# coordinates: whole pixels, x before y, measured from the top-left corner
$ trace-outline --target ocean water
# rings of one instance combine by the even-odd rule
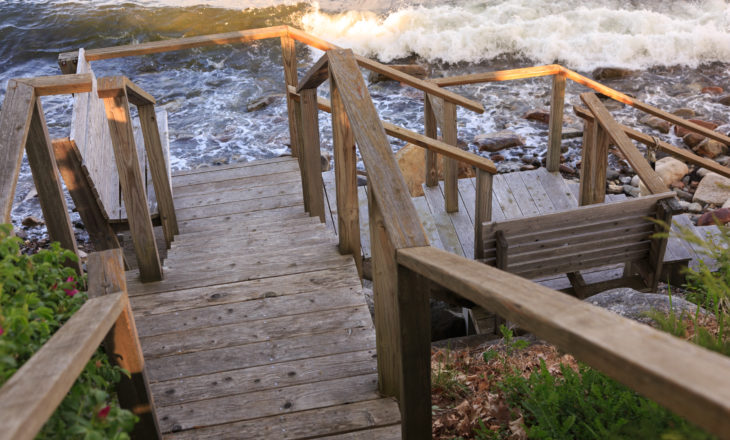
[[[511,0],[407,1],[385,0],[300,2],[268,0],[142,0],[123,2],[95,0],[0,0],[0,101],[9,78],[58,74],[57,54],[82,47],[87,49],[284,24],[296,26],[332,42],[385,62],[414,62],[427,66],[434,77],[512,68],[556,62],[589,76],[594,69],[607,66],[629,68],[636,72],[629,77],[604,81],[610,86],[664,109],[691,108],[702,118],[729,124],[730,109],[716,102],[716,96],[701,93],[702,87],[717,86],[730,93],[730,5],[727,1],[593,0],[585,1]],[[91,63],[97,76],[125,74],[155,96],[160,106],[168,111],[173,169],[187,169],[214,162],[246,161],[286,154],[289,139],[284,97],[280,47],[277,39],[248,44],[196,49]],[[526,148],[507,152],[508,162],[525,155],[543,156],[548,127],[521,117],[528,110],[546,108],[550,97],[549,78],[456,87],[455,91],[483,103],[487,111],[481,115],[459,109],[459,138],[468,144],[476,134],[508,129],[517,132],[526,139]],[[422,131],[422,93],[395,83],[376,83],[369,88],[381,118],[416,131]],[[43,98],[52,137],[69,136],[71,97]],[[16,198],[15,220],[39,210],[35,199],[24,200],[33,186],[26,164],[22,172]],[[566,126],[581,128],[571,110],[585,88],[570,83],[567,91]],[[619,105],[610,110],[621,122],[648,130],[638,124],[639,112]],[[300,74],[322,53],[299,45]],[[320,114],[323,149],[332,148],[329,115]],[[247,104],[260,97],[274,96],[272,105],[247,113]],[[579,141],[567,141],[569,163],[574,163]],[[678,145],[682,141],[670,134],[660,137]],[[393,141],[394,151],[403,144]],[[326,84],[319,93],[328,94]]]

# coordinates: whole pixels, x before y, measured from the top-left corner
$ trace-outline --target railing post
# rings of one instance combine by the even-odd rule
[[[356,146],[351,128],[338,87],[334,78],[330,72],[330,87],[333,139],[337,209],[338,219],[338,228],[339,250],[341,254],[353,254],[359,273],[362,274],[362,257],[360,241],[359,214],[356,167],[357,160],[356,153]]]
[[[317,88],[300,90],[300,103],[303,143],[299,152],[303,183],[303,187],[307,188],[305,194],[305,206],[311,216],[319,216],[321,221],[325,222],[323,187],[323,183],[321,174],[320,141],[317,100]]]
[[[491,221],[492,201],[492,193],[493,175],[486,171],[477,168],[476,185],[475,222],[474,253],[474,258],[477,259],[483,258],[484,248],[483,226],[485,222]]]
[[[549,126],[549,136],[546,163],[547,170],[551,172],[558,172],[560,163],[562,136],[562,129],[564,106],[564,102],[566,83],[566,75],[562,71],[553,75],[552,93],[551,102]]]
[[[39,196],[41,207],[50,238],[55,241],[59,241],[62,247],[78,254],[77,244],[59,177],[59,172],[56,162],[40,99],[36,97],[34,105],[25,147],[34,182]],[[67,261],[66,264],[81,274],[81,267],[80,262]]]
[[[151,172],[157,203],[166,242],[168,249],[175,235],[179,233],[171,186],[167,171],[167,165],[161,142],[154,104],[145,105],[137,105],[138,112],[145,145],[145,149]]]
[[[445,208],[446,212],[457,212],[459,204],[458,199],[458,161],[444,156],[444,184]],[[443,101],[443,126],[441,126],[443,141],[448,144],[457,146],[457,119],[456,106],[453,102]]]
[[[298,84],[297,67],[295,40],[287,35],[280,38],[281,43],[285,82],[285,88],[290,135],[290,145],[292,156],[298,157],[300,148],[299,139],[299,127],[301,127],[301,122],[300,117],[293,99],[290,95],[288,86],[292,86],[296,89]]]
[[[101,78],[98,84],[99,94],[106,92],[102,97],[104,101],[122,192],[128,218],[132,238],[139,266],[142,282],[162,280],[163,272],[155,239],[152,221],[144,190],[144,186],[132,129],[129,105],[126,89],[122,87],[118,92],[113,92],[113,96],[106,96],[109,92],[104,83],[106,78]]]
[[[580,195],[579,206],[585,206],[596,203],[602,203],[605,199],[605,185],[606,171],[608,164],[608,147],[609,139],[605,130],[594,120],[589,120],[585,119],[584,127],[580,179],[580,188],[579,193]]]
[[[145,369],[143,354],[130,304],[127,302],[126,308],[122,311],[105,339],[105,348],[111,362],[128,371],[131,377],[122,374],[117,389],[117,393],[121,407],[130,410],[140,418],[133,431],[132,438],[143,439],[158,439],[162,438],[157,421],[156,412]],[[100,296],[122,291],[126,293],[126,278],[122,258],[122,249],[114,249],[90,254],[88,262],[89,286],[88,290],[91,295]]]
[[[437,122],[433,107],[428,93],[424,93],[424,135],[437,140]],[[438,185],[438,153],[425,149],[425,182],[427,186],[432,187]]]

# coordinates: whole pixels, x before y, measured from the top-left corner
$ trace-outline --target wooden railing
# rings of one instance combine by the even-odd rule
[[[102,341],[111,362],[127,370],[132,377],[122,376],[117,391],[120,407],[130,410],[141,418],[134,428],[133,438],[161,438],[155,414],[155,407],[148,389],[143,356],[127,294],[125,276],[121,249],[90,254],[88,264],[89,281],[88,300],[0,389],[0,440],[16,440],[33,439],[61,402]]]

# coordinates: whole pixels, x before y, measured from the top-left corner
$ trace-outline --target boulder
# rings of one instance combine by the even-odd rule
[[[623,185],[623,193],[630,197],[639,197],[640,195],[640,189],[637,187],[630,185],[625,185],[627,184]]]
[[[272,104],[277,100],[284,97],[284,94],[274,94],[266,96],[257,98],[251,101],[247,105],[247,111],[250,112],[262,109]]]
[[[717,222],[722,224],[726,224],[730,222],[730,208],[725,207],[716,210],[704,213],[697,221],[697,226],[702,226],[713,225]]]
[[[635,72],[631,70],[623,68],[611,67],[602,67],[594,70],[592,73],[593,78],[597,80],[617,79],[627,77],[633,75]]]
[[[559,170],[561,173],[570,174],[576,174],[576,170],[569,166],[564,164],[560,164],[559,166]]]
[[[524,140],[516,133],[507,130],[486,134],[480,134],[476,136],[473,141],[480,151],[488,151],[493,152],[508,148],[523,146],[525,145]]]
[[[673,297],[663,294],[651,293],[643,293],[630,288],[616,288],[598,294],[584,300],[591,304],[605,309],[624,317],[647,324],[651,323],[652,319],[648,315],[654,311],[668,313],[673,310],[678,315],[683,312],[689,315],[696,313],[698,306],[686,300],[675,296]],[[703,309],[699,308],[701,313],[706,313]]]
[[[702,212],[703,208],[701,204],[696,202],[693,203],[691,203],[687,206],[687,210],[688,212],[697,214]]]
[[[540,109],[541,110],[532,110],[524,114],[523,117],[525,119],[532,120],[547,124],[549,123],[550,115],[549,111]]]
[[[688,119],[688,121],[709,129],[713,130],[719,126],[719,124],[710,121],[706,121],[698,119]],[[674,133],[679,137],[684,137],[686,134],[691,132],[691,131],[679,126],[675,125],[674,128]]]
[[[648,115],[639,120],[641,123],[646,125],[663,133],[668,133],[671,127],[671,123],[660,118],[655,116]]]
[[[395,64],[387,66],[420,79],[424,79],[430,75],[429,71],[427,67],[416,64]],[[375,72],[370,72],[368,76],[368,80],[371,84],[386,81],[394,81],[393,79],[385,75]]]
[[[704,87],[701,89],[701,93],[706,94],[718,95],[722,94],[724,90],[723,89],[722,87],[714,86],[706,86],[708,87]]]
[[[682,138],[684,143],[690,148],[693,149],[699,145],[703,141],[706,139],[704,136],[697,133],[686,133]]]
[[[656,164],[655,169],[657,173],[661,177],[665,184],[669,185],[673,182],[677,181],[681,181],[683,177],[689,173],[688,167],[685,163],[668,156],[657,161]]]
[[[718,102],[721,104],[728,106],[730,106],[730,94],[726,95],[725,95],[719,98],[718,97]]]
[[[730,179],[713,172],[706,175],[700,182],[693,196],[693,201],[703,203],[709,203],[717,205],[723,205],[730,197]]]
[[[408,144],[396,153],[396,159],[406,182],[412,197],[418,197],[424,195],[422,186],[425,181],[425,149],[413,144]],[[459,178],[470,178],[475,176],[474,170],[470,165],[459,163],[458,174]],[[443,155],[439,155],[437,167],[439,180],[443,180]]]
[[[27,216],[29,217],[25,217],[22,221],[21,224],[26,227],[35,227],[39,226],[44,225],[44,221],[36,217],[32,216]]]
[[[692,118],[696,116],[696,112],[694,110],[687,108],[679,108],[671,113],[675,115],[685,119]]]
[[[720,142],[713,139],[706,138],[693,148],[696,154],[706,157],[710,158],[714,158],[718,156],[727,152],[727,146]]]

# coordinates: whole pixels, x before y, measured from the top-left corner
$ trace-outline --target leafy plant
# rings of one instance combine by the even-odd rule
[[[69,251],[61,249],[59,243],[53,243],[50,249],[41,251],[31,256],[20,254],[20,239],[12,237],[12,225],[0,225],[0,387],[51,338],[54,333],[82,306],[86,298],[84,278],[78,279],[73,269],[64,266],[64,261],[76,259],[76,255]],[[57,439],[127,439],[136,421],[136,415],[118,407],[113,391],[122,374],[129,374],[116,366],[111,366],[103,352],[99,349],[88,363],[65,398],[41,431],[38,438]]]

